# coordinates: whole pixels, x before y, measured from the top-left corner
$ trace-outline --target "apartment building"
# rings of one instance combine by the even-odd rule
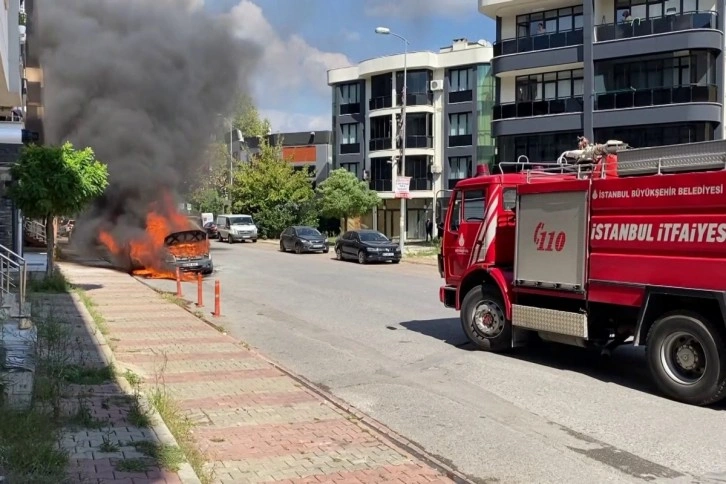
[[[0,84],[0,184],[0,244],[16,252],[22,252],[22,219],[14,204],[5,194],[5,187],[11,182],[10,168],[17,160],[24,141],[27,141],[27,134],[24,128],[25,96],[23,73],[24,71],[21,44],[25,39],[25,14],[22,3],[17,0],[10,0],[0,5]]]
[[[491,132],[496,139],[498,161],[515,161],[519,155],[526,155],[530,161],[554,161],[563,151],[575,148],[578,134],[599,142],[617,138],[635,147],[655,146],[723,138],[724,116],[724,20],[726,0],[541,0],[479,0],[479,12],[496,20],[496,40],[491,68],[496,80],[496,100]]]
[[[296,132],[269,134],[266,140],[271,144],[281,143],[282,147],[282,155],[285,160],[292,164],[295,170],[305,171],[309,178],[314,188],[328,177],[332,164],[332,147],[331,143],[332,131],[308,131],[306,132]],[[259,151],[259,138],[246,138],[240,141],[235,140],[233,147],[234,157],[239,160],[246,160]]]
[[[394,196],[397,175],[410,176],[410,198],[406,205],[406,239],[421,239],[425,237],[425,222],[427,218],[433,219],[435,202],[459,180],[473,175],[478,164],[488,164],[494,161],[494,144],[491,131],[492,110],[494,101],[494,81],[491,74],[492,45],[484,41],[470,42],[466,39],[457,39],[451,45],[434,52],[427,51],[393,55],[366,60],[354,66],[329,70],[328,83],[332,88],[333,164],[335,168],[345,168],[367,182],[383,198],[383,205],[367,217],[363,217],[362,223],[391,237],[399,237],[400,200]],[[394,162],[401,154],[399,131],[401,117],[404,64],[406,68],[406,105],[405,174],[394,172]]]

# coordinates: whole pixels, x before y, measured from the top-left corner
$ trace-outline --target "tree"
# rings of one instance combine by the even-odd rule
[[[224,210],[226,197],[229,190],[229,172],[230,160],[228,148],[222,143],[212,143],[208,147],[203,161],[197,171],[194,187],[189,194],[189,199],[196,210],[218,214]]]
[[[271,126],[269,120],[261,118],[257,109],[254,105],[251,98],[243,94],[237,102],[235,112],[233,124],[235,129],[239,129],[244,137],[265,137],[271,132]]]
[[[253,156],[249,163],[242,164],[235,174],[232,192],[234,211],[253,214],[259,226],[262,237],[275,238],[289,225],[317,225],[317,208],[315,202],[315,194],[305,172],[296,171],[290,163],[282,158],[282,144],[271,145],[266,138],[260,138],[259,152]]]
[[[92,200],[102,195],[108,184],[108,171],[106,165],[97,160],[91,147],[77,151],[69,141],[60,146],[41,146],[31,145],[23,148],[18,161],[10,170],[13,181],[7,193],[26,217],[44,220],[46,228],[47,260],[47,276],[53,275],[54,261],[55,238],[54,223],[56,217],[73,215],[79,212]]]
[[[356,217],[367,213],[380,204],[380,199],[377,193],[371,190],[365,182],[359,180],[353,173],[341,168],[332,171],[327,179],[321,183],[318,188],[320,213],[324,216],[338,219],[343,218],[347,221],[351,217]]]

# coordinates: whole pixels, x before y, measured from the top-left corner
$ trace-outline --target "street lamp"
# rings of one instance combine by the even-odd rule
[[[382,35],[391,35],[398,38],[404,42],[404,58],[402,97],[401,124],[401,128],[400,132],[401,138],[401,143],[400,166],[402,176],[406,176],[405,172],[406,152],[406,118],[407,96],[407,55],[409,42],[406,38],[393,32],[388,27],[377,27],[374,33]],[[406,214],[406,198],[400,197],[399,246],[402,256],[404,249],[406,230],[405,224]],[[397,166],[395,172],[397,176]]]

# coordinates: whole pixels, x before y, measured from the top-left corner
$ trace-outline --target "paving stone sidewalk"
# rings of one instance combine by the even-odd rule
[[[103,382],[101,378],[96,377],[84,383],[71,384],[64,388],[63,412],[69,419],[63,430],[60,445],[69,453],[68,482],[88,484],[96,483],[136,484],[185,483],[176,472],[162,469],[158,463],[148,455],[148,450],[158,448],[171,437],[167,429],[150,426],[139,427],[130,415],[137,401],[129,388],[124,388],[112,380]],[[66,364],[85,369],[88,375],[105,374],[95,371],[109,367],[110,361],[102,349],[103,342],[99,340],[92,321],[82,315],[83,305],[77,296],[69,294],[32,294],[33,318],[41,318],[47,324],[57,324],[56,329],[47,329],[55,334],[68,334],[68,343],[55,342],[55,352],[59,351],[58,347],[61,343],[73,348],[63,358]],[[199,482],[193,479],[185,482]],[[192,470],[187,464],[187,472]]]
[[[184,309],[163,299],[158,293],[128,275],[105,268],[91,267],[66,262],[59,264],[66,278],[75,285],[87,285],[86,293],[104,317],[116,361],[151,382],[160,381],[196,425],[194,434],[200,448],[210,459],[215,483],[281,482],[420,483],[453,482],[440,472],[395,446],[386,439],[357,422],[354,416],[338,408],[246,348],[244,344],[216,330]]]

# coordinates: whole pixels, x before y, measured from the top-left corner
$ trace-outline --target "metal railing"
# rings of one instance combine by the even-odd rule
[[[571,31],[556,32],[509,39],[504,39],[495,43],[493,47],[493,52],[494,56],[522,53],[542,50],[562,47],[575,46],[583,43],[583,32],[582,27]]]
[[[493,106],[493,120],[510,119],[514,118],[538,116],[572,113],[579,113],[583,111],[583,96],[570,97],[572,98],[530,101],[522,101],[511,103],[504,103]]]
[[[20,314],[22,315],[23,304],[26,302],[27,277],[27,262],[23,257],[6,247],[0,244],[0,300],[4,300],[6,296],[14,292],[18,292],[18,301]],[[17,278],[12,277],[17,273]]]
[[[670,14],[657,18],[646,19],[636,18],[631,21],[612,24],[603,24],[595,27],[595,41],[600,42],[632,38],[650,35],[697,29],[717,29],[717,13],[709,11],[691,12],[681,14]]]
[[[627,108],[657,106],[697,102],[718,102],[718,91],[716,85],[709,84],[707,85],[688,85],[672,87],[662,87],[647,89],[631,89],[595,94],[595,110],[621,109]]]
[[[40,242],[46,243],[46,228],[44,224],[35,220],[26,220],[24,228],[28,235],[36,239]]]

